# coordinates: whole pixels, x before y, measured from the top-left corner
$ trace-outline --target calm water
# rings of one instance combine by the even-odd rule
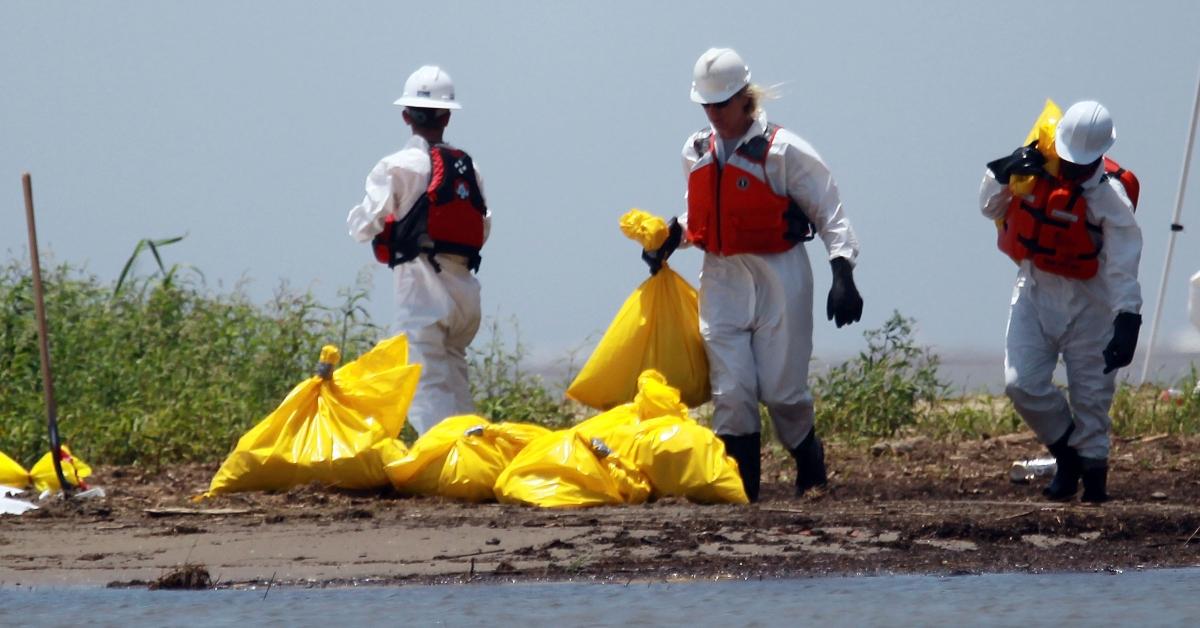
[[[1200,568],[1107,574],[1011,574],[949,577],[907,576],[802,579],[779,581],[631,584],[529,584],[304,590],[271,590],[264,600],[263,591],[162,592],[94,589],[0,590],[0,626],[239,626],[325,626],[426,625],[656,626],[943,625],[1049,627],[1064,625],[1200,626]]]

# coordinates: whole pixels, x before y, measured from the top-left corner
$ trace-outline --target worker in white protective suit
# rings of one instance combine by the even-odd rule
[[[360,242],[372,241],[377,260],[392,267],[397,314],[394,332],[408,334],[410,362],[422,364],[419,384],[407,418],[419,436],[448,416],[474,413],[474,406],[467,377],[466,350],[480,326],[480,284],[472,272],[478,270],[481,249],[490,229],[490,212],[486,209],[477,167],[466,153],[443,142],[451,110],[459,109],[451,76],[436,66],[422,66],[407,79],[402,97],[394,102],[403,108],[403,118],[413,134],[403,149],[380,160],[367,177],[365,198],[348,213],[347,221],[350,235]]]
[[[1116,370],[1132,362],[1140,325],[1141,292],[1137,277],[1142,241],[1129,195],[1118,178],[1105,173],[1104,156],[1116,138],[1110,113],[1096,101],[1083,101],[1067,109],[1056,127],[1054,150],[1060,159],[1057,177],[1045,172],[1045,158],[1033,145],[1019,148],[1010,156],[989,163],[981,185],[980,202],[983,216],[998,221],[1000,248],[1019,264],[1007,328],[1005,363],[1006,392],[1017,411],[1057,460],[1056,472],[1043,494],[1051,500],[1071,500],[1083,479],[1083,502],[1105,502],[1111,422],[1109,411],[1115,388]],[[1038,176],[1033,193],[1015,198],[1009,187],[1010,177],[1020,174]],[[1060,355],[1067,369],[1068,397],[1055,386],[1051,379]]]
[[[669,238],[660,249],[642,253],[653,274],[679,245],[695,245],[705,251],[700,282],[700,327],[709,361],[714,404],[713,427],[738,465],[748,497],[754,502],[759,494],[761,437],[760,401],[767,406],[778,438],[796,460],[796,495],[827,484],[824,449],[815,431],[813,399],[807,381],[813,346],[813,274],[803,242],[819,235],[827,250],[834,277],[825,312],[839,327],[860,320],[863,304],[852,277],[859,246],[830,171],[815,150],[798,135],[769,122],[759,103],[764,91],[752,83],[749,69],[735,50],[714,48],[704,52],[694,66],[691,99],[702,106],[711,126],[691,135],[683,146],[683,164],[687,182],[687,214],[671,221]]]

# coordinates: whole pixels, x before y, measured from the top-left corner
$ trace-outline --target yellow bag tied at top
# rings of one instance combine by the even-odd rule
[[[387,465],[384,469],[396,490],[410,494],[436,495],[476,502],[495,498],[494,489],[498,475],[528,443],[543,435],[550,433],[548,429],[537,425],[505,422],[493,424],[483,417],[472,415],[450,417],[440,422],[417,440],[407,455]]]
[[[400,335],[383,341],[356,360],[334,370],[341,357],[336,347],[327,344],[322,350],[317,374],[301,383],[290,392],[277,409],[241,437],[212,480],[208,495],[257,490],[280,490],[312,482],[346,488],[374,488],[390,484],[383,467],[408,453],[403,443],[396,439],[403,424],[420,375],[420,365],[408,365],[407,339]]]
[[[706,352],[700,335],[697,294],[690,284],[665,264],[660,272],[643,282],[624,303],[597,346],[566,392],[567,396],[593,408],[606,410],[633,400],[637,390],[637,378],[644,370],[653,369],[661,373],[670,385],[680,390],[683,402],[692,408],[711,399]]]
[[[748,501],[736,462],[726,454],[724,444],[711,429],[700,425],[687,416],[663,416],[619,428],[605,441],[621,458],[630,462],[649,479],[655,497],[679,496],[698,503],[725,503],[744,504]]]
[[[2,452],[0,452],[0,486],[23,489],[30,485],[31,481],[31,475],[21,465]]]
[[[498,501],[550,508],[562,508],[641,503],[650,495],[650,486],[643,475],[633,466],[620,460],[601,443],[589,441],[575,429],[551,432],[528,444],[501,473],[495,484],[495,494]]]
[[[637,380],[637,392],[632,402],[624,404],[580,422],[572,428],[581,433],[590,441],[595,438],[606,440],[618,429],[630,425],[635,425],[642,421],[668,415],[685,417],[689,414],[687,407],[681,402],[679,390],[668,385],[663,375],[651,369],[641,373]]]
[[[29,475],[34,486],[38,491],[58,491],[62,489],[54,468],[54,461],[50,452],[46,452],[33,466],[29,471]],[[76,487],[85,487],[84,479],[92,474],[92,470],[88,464],[72,455],[67,447],[61,445],[62,456],[60,462],[63,475],[68,483]]]
[[[662,218],[641,210],[634,208],[623,215],[620,220],[620,229],[625,236],[639,243],[644,250],[654,251],[662,246],[669,234],[667,221]]]
[[[565,432],[574,432],[575,439],[560,432],[528,446],[497,481],[496,494],[502,500],[548,507],[585,506],[622,503],[640,503],[649,497],[679,496],[701,503],[748,503],[735,460],[726,455],[723,442],[709,429],[688,418],[687,407],[681,403],[679,391],[668,385],[661,374],[649,369],[640,375],[635,400],[583,421]],[[608,477],[591,477],[604,472]]]
[[[1060,108],[1051,99],[1047,99],[1043,109],[1024,141],[1022,145],[1027,146],[1036,142],[1036,147],[1046,160],[1045,169],[1049,174],[1057,176],[1059,171],[1059,158],[1055,149],[1055,135],[1057,125],[1062,116]],[[1037,175],[1014,175],[1010,177],[1009,188],[1014,196],[1024,196],[1032,193],[1036,181]]]

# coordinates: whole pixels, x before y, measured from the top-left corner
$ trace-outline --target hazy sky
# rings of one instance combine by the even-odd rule
[[[816,356],[847,355],[863,347],[862,330],[879,325],[895,309],[918,320],[920,338],[943,352],[1000,353],[1015,266],[995,249],[994,227],[979,215],[977,194],[984,163],[1017,147],[1049,96],[1062,105],[1095,98],[1110,107],[1119,137],[1111,154],[1138,174],[1143,188],[1138,216],[1145,238],[1141,275],[1148,329],[1163,264],[1200,58],[1200,2],[946,2],[930,2],[219,2],[10,2],[0,23],[0,192],[0,251],[26,260],[20,172],[32,172],[43,252],[80,264],[107,281],[115,278],[137,240],[187,234],[186,241],[163,250],[166,262],[197,266],[216,290],[247,278],[251,294],[264,299],[283,281],[332,303],[365,267],[375,281],[370,309],[377,321],[391,323],[393,308],[388,271],[345,233],[345,214],[362,196],[365,177],[378,158],[401,147],[409,134],[395,105],[407,74],[424,63],[440,64],[454,77],[462,110],[455,113],[446,138],[470,151],[481,166],[494,221],[481,272],[485,316],[518,319],[522,338],[541,358],[561,356],[596,339],[630,291],[647,275],[635,245],[620,234],[616,220],[632,206],[667,215],[682,212],[681,143],[706,120],[688,96],[692,63],[710,45],[739,49],[760,84],[784,83],[781,100],[766,103],[768,116],[810,140],[832,168],[863,247],[855,277],[867,304],[862,324],[838,330],[822,316],[830,273],[819,241],[808,245],[817,281]],[[1157,350],[1200,349],[1200,336],[1186,321],[1187,278],[1200,268],[1200,165],[1194,165]],[[695,283],[700,252],[680,251],[671,262]]]

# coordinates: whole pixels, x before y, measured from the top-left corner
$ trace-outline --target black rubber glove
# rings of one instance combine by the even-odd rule
[[[1103,355],[1105,362],[1105,374],[1129,365],[1132,361],[1136,347],[1142,318],[1139,314],[1120,312],[1116,317],[1113,324],[1114,330],[1113,337],[1103,351]]]
[[[832,276],[832,283],[827,300],[827,318],[835,321],[838,328],[860,320],[863,306],[863,301],[854,283],[852,266],[849,260],[843,257],[838,257],[831,260]]]
[[[652,276],[661,270],[662,265],[678,247],[682,239],[682,228],[678,223],[677,218],[672,218],[668,223],[668,236],[662,245],[654,252],[643,250],[641,256],[643,260],[649,267]]]
[[[994,160],[987,164],[987,168],[992,172],[997,182],[1008,185],[1011,175],[1025,175],[1040,174],[1044,172],[1045,158],[1036,147],[1036,141],[1027,146],[1023,146],[1015,150],[1011,155]]]

